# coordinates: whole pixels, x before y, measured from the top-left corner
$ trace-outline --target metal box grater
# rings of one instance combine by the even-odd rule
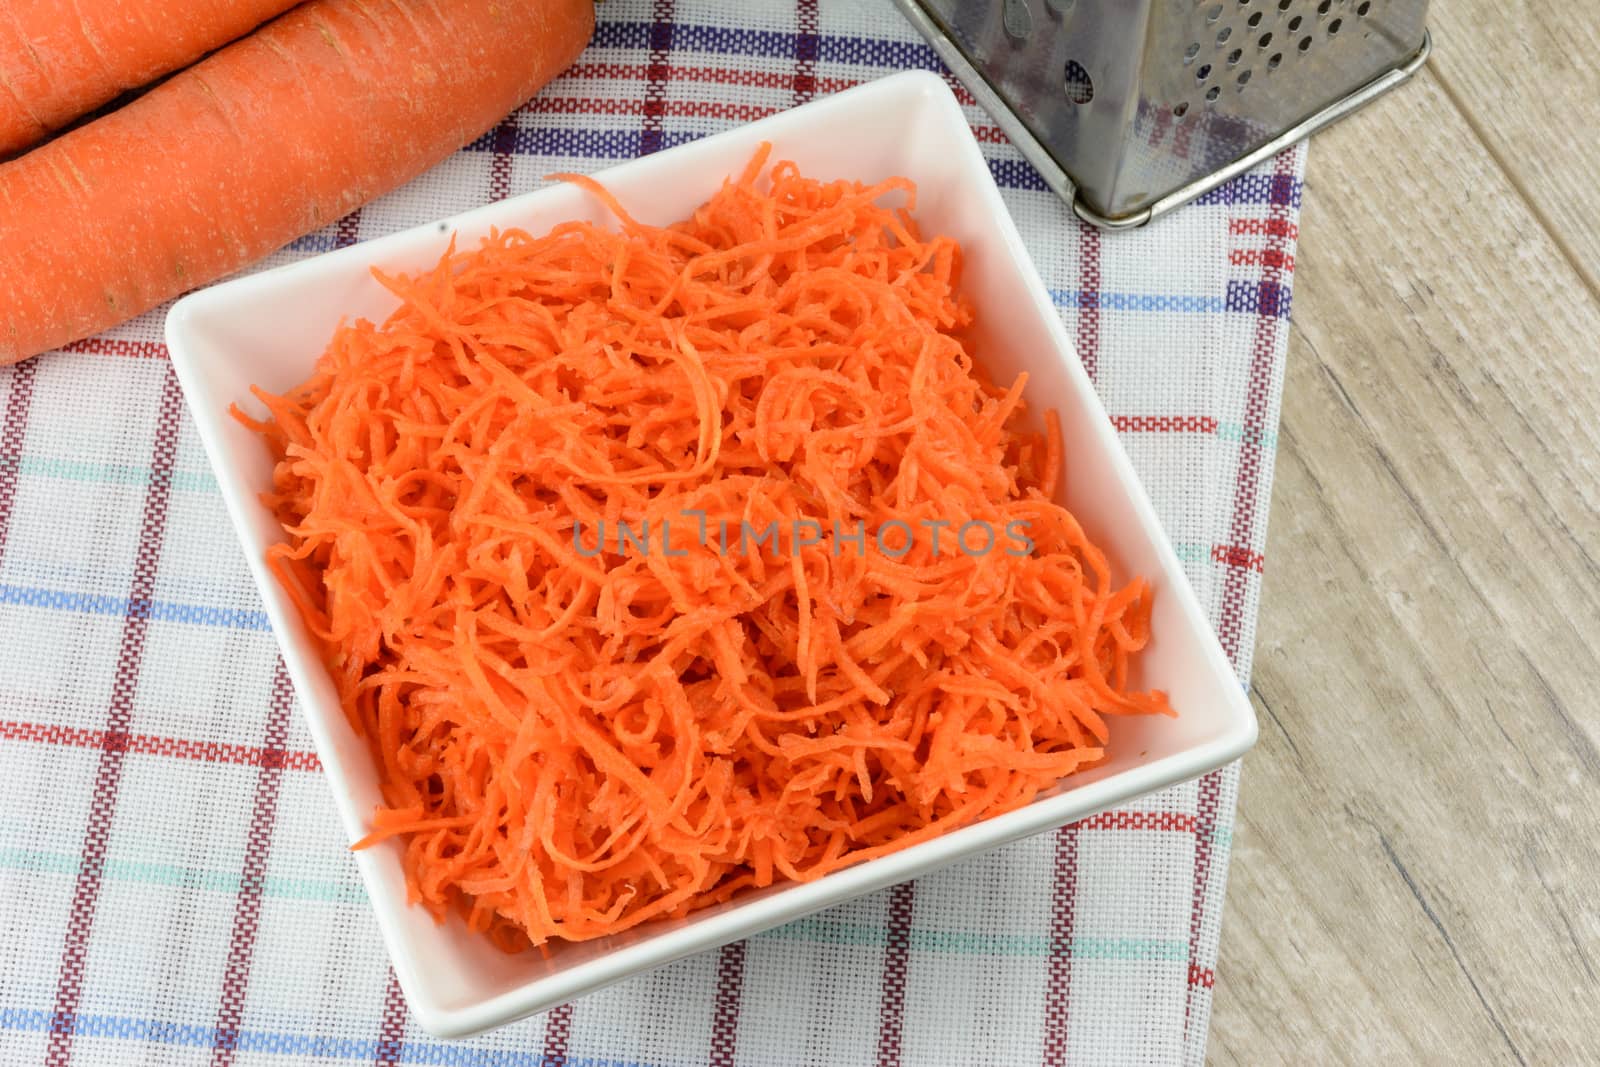
[[[1107,228],[1135,227],[1205,192],[1404,81],[1425,62],[1431,45],[1425,24],[1426,0],[899,0],[898,4],[1051,186],[1088,222]]]

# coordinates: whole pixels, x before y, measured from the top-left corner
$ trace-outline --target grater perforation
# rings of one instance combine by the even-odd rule
[[[1407,78],[1428,56],[1425,0],[899,0],[901,8],[1052,186],[1087,220],[1109,228],[1135,227],[1205,192],[1283,147],[1352,111]]]

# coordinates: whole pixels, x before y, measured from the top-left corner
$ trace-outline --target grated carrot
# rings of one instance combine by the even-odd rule
[[[961,340],[973,314],[958,294],[960,248],[916,229],[913,184],[813,181],[763,150],[689,219],[665,228],[638,223],[593,180],[569,177],[609,205],[620,231],[569,222],[540,237],[508,229],[416,276],[379,277],[402,301],[388,321],[341,326],[308,382],[286,397],[259,393],[270,418],[254,423],[280,456],[269,501],[290,535],[270,562],[325,651],[347,713],[380,767],[383,802],[359,847],[400,836],[410,896],[441,918],[454,907],[506,949],[603,936],[785,879],[807,880],[1021,805],[1104,756],[1107,714],[1172,713],[1164,694],[1130,687],[1130,663],[1147,641],[1151,591],[1140,578],[1118,587],[1104,555],[1052,496],[1065,462],[1053,413],[1042,435],[1022,430],[1024,378],[1003,390],[987,384]],[[984,554],[957,545],[964,534],[1025,530],[1031,552],[1003,539]],[[731,539],[776,523],[778,537],[754,547]]]

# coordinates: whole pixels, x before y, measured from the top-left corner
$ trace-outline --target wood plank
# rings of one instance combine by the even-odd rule
[[[1262,723],[1262,743],[1246,760],[1213,1017],[1211,1060],[1219,1064],[1322,1062],[1600,1063],[1600,912],[1591,904],[1600,863],[1600,501],[1600,306],[1432,71],[1412,85],[1315,140],[1311,156],[1253,695]]]
[[[1534,207],[1534,215],[1555,235],[1557,247],[1579,269],[1592,293],[1600,291],[1600,213],[1595,204],[1595,175],[1600,172],[1600,63],[1600,23],[1593,4],[1571,0],[1441,0],[1430,5],[1430,22],[1437,49],[1431,64],[1442,85],[1468,119],[1470,127]]]

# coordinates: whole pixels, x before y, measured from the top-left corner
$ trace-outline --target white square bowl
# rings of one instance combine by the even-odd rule
[[[1064,499],[1122,577],[1145,574],[1154,584],[1153,638],[1136,671],[1139,684],[1169,691],[1178,719],[1115,719],[1108,761],[1019,809],[806,884],[774,886],[680,920],[661,921],[606,939],[507,957],[454,919],[438,926],[423,909],[407,907],[398,841],[362,851],[355,857],[401,985],[421,1027],[440,1037],[461,1037],[504,1024],[654,967],[737,939],[1207,772],[1240,756],[1256,740],[1255,718],[1033,267],[955,98],[937,76],[915,72],[898,74],[721,134],[611,168],[598,176],[640,220],[662,224],[687,216],[766,141],[810,176],[874,181],[898,174],[918,183],[917,217],[925,232],[952,235],[965,249],[963,286],[977,308],[976,354],[1002,383],[1027,369],[1031,407],[1059,410],[1069,462]],[[518,226],[537,234],[566,219],[611,222],[593,197],[565,183],[193,294],[174,306],[165,326],[171,358],[278,638],[350,841],[360,838],[379,799],[376,767],[349,726],[313,641],[262,560],[284,532],[256,495],[269,486],[273,461],[264,443],[226,414],[231,403],[260,414],[248,386],[282,393],[306,379],[340,319],[363,316],[380,322],[397,304],[368,270],[414,271],[432,267],[454,232],[467,248],[492,227]]]

